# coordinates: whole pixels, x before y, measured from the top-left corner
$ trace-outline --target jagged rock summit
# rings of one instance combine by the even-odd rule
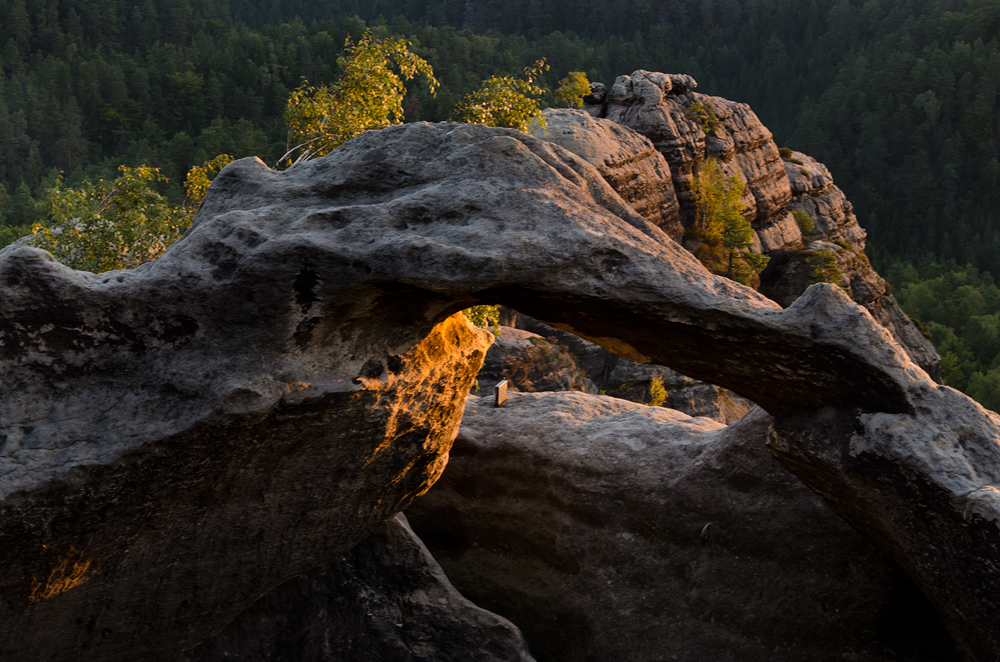
[[[207,639],[263,593],[357,543],[431,484],[443,466],[488,339],[453,314],[470,304],[502,302],[638,362],[655,362],[738,392],[776,416],[773,451],[837,510],[905,566],[941,612],[959,646],[972,659],[992,659],[1000,652],[995,566],[1000,474],[999,421],[963,395],[934,383],[869,312],[832,284],[813,285],[787,309],[731,281],[710,275],[689,253],[629,206],[591,165],[559,146],[510,130],[451,124],[412,124],[364,134],[323,158],[276,173],[254,158],[234,162],[215,179],[190,231],[157,261],[133,270],[93,275],[67,269],[41,250],[21,246],[0,251],[0,382],[5,390],[0,406],[0,658],[15,660],[169,660]],[[930,569],[924,560],[932,547],[959,560]]]
[[[788,150],[779,150],[770,133],[748,105],[694,92],[698,84],[688,75],[640,71],[617,77],[609,93],[590,96],[584,111],[548,109],[545,113],[550,130],[536,131],[536,135],[559,144],[590,162],[636,211],[680,241],[685,231],[695,225],[696,209],[692,185],[702,163],[708,158],[716,159],[722,172],[744,182],[743,214],[754,230],[755,250],[770,257],[769,267],[762,275],[762,293],[788,307],[815,279],[813,270],[805,263],[821,249],[835,262],[838,283],[890,331],[911,357],[935,379],[939,378],[940,360],[933,347],[899,308],[884,281],[874,272],[864,253],[866,235],[843,192],[836,186],[826,167],[806,155]],[[669,172],[673,190],[666,191],[652,172]],[[805,214],[811,227],[802,228],[794,212]],[[654,150],[662,155],[661,163],[647,154]],[[817,239],[828,244],[812,246]]]

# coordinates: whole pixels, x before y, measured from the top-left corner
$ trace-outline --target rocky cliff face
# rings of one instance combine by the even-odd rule
[[[763,276],[763,291],[783,305],[788,305],[810,284],[816,280],[816,268],[809,263],[823,252],[834,257],[833,278],[904,346],[917,363],[938,381],[940,374],[940,359],[931,344],[901,310],[890,292],[889,286],[873,269],[864,252],[866,235],[853,212],[853,207],[841,190],[834,184],[828,169],[810,156],[793,151],[785,161],[785,171],[792,186],[793,198],[788,209],[806,214],[814,228],[803,236],[803,245],[796,250],[771,252],[773,265]]]
[[[772,258],[768,269],[762,276],[762,291],[786,307],[811,284],[820,280],[840,280],[853,299],[867,308],[909,352],[912,358],[934,378],[939,380],[940,360],[931,344],[904,315],[864,255],[865,235],[843,193],[834,185],[827,167],[796,151],[783,159],[770,133],[747,105],[694,92],[697,84],[691,76],[641,71],[617,78],[610,91],[591,97],[586,120],[577,119],[578,111],[547,111],[548,121],[560,128],[546,137],[598,166],[600,150],[584,147],[580,138],[564,139],[570,125],[606,127],[608,123],[588,117],[604,118],[640,133],[665,157],[673,180],[682,227],[691,227],[695,214],[691,185],[704,159],[717,158],[722,172],[745,182],[744,215],[755,230],[756,250]],[[824,251],[833,255],[839,275],[818,273],[815,261],[826,259]],[[813,227],[804,234],[792,211],[806,213]],[[630,192],[651,188],[632,182],[628,186]],[[605,128],[588,131],[595,136],[612,131]],[[612,177],[607,180],[617,189],[624,187]],[[817,239],[831,245],[814,246]]]
[[[596,167],[603,177],[632,208],[650,222],[659,227],[676,241],[681,242],[684,229],[680,216],[680,209],[669,164],[649,139],[619,124],[596,120],[583,110],[559,110],[547,109],[544,113],[546,125],[535,130],[537,136],[555,143],[581,157]]]
[[[0,379],[6,396],[0,401],[0,658],[18,660],[171,660],[214,633],[266,591],[357,543],[431,484],[442,469],[488,338],[452,315],[473,304],[501,302],[637,362],[662,364],[747,397],[775,416],[772,450],[783,463],[904,568],[935,604],[961,651],[971,660],[991,660],[1000,655],[1000,581],[996,578],[1000,471],[1000,419],[953,390],[935,384],[885,328],[834,284],[814,284],[786,309],[751,289],[709,274],[690,254],[626,203],[592,165],[558,146],[514,131],[477,126],[414,124],[364,134],[328,156],[278,173],[253,158],[232,163],[215,180],[190,231],[159,260],[132,271],[93,275],[67,269],[36,248],[16,247],[0,252]]]

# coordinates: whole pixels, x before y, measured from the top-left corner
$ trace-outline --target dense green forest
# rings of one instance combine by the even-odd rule
[[[937,262],[930,255],[915,264],[901,260],[890,260],[882,272],[894,285],[895,294],[902,307],[917,320],[922,331],[929,335],[942,357],[942,378],[945,383],[965,392],[989,408],[1000,411],[1000,290],[991,274],[969,265],[962,267],[953,261]]]
[[[433,67],[441,86],[435,97],[415,81],[404,105],[408,120],[446,120],[456,101],[492,74],[514,74],[544,55],[551,66],[544,84],[551,88],[570,70],[584,70],[591,80],[609,82],[638,68],[694,74],[703,92],[748,102],[782,144],[809,153],[828,165],[869,232],[871,258],[893,281],[905,309],[923,321],[944,355],[947,383],[985,393],[984,379],[995,381],[1000,404],[1000,342],[985,331],[1000,323],[993,277],[1000,278],[1000,88],[1000,0],[345,0],[0,0],[0,241],[46,213],[47,192],[62,176],[69,186],[114,177],[118,164],[157,166],[171,181],[162,191],[175,202],[182,197],[183,175],[190,167],[223,152],[236,156],[258,155],[272,164],[285,150],[284,106],[290,91],[306,79],[317,85],[334,80],[345,39],[372,27],[377,36],[403,35]],[[943,312],[953,297],[965,302],[962,314]]]

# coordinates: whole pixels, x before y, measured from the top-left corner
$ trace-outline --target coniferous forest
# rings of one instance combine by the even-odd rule
[[[430,63],[441,86],[435,97],[416,80],[404,105],[408,120],[446,120],[457,101],[491,74],[514,74],[544,56],[550,65],[545,82],[551,90],[571,70],[585,71],[591,81],[613,82],[614,76],[640,68],[693,74],[702,92],[749,103],[781,144],[809,154],[827,164],[869,233],[869,255],[894,286],[905,309],[923,322],[944,356],[946,382],[975,393],[988,406],[1000,408],[1000,306],[993,281],[1000,273],[1000,0],[425,0],[282,0],[0,0],[0,237],[46,216],[47,191],[62,177],[67,186],[114,177],[119,164],[156,166],[170,179],[163,192],[174,201],[183,197],[183,173],[218,154],[256,155],[273,164],[285,150],[284,106],[290,92],[305,79],[316,85],[334,81],[345,40],[371,27],[377,36],[402,36],[412,42],[412,50]],[[939,299],[960,301],[945,312]]]

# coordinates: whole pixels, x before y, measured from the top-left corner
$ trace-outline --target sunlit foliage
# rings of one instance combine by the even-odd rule
[[[666,400],[667,396],[667,392],[663,380],[663,373],[658,373],[651,378],[649,388],[650,400],[649,404],[652,406],[662,406]]]
[[[288,128],[287,152],[279,162],[292,164],[326,154],[350,139],[367,131],[400,123],[404,120],[403,100],[406,93],[405,82],[420,75],[426,77],[431,93],[436,90],[438,83],[429,64],[409,50],[410,43],[400,38],[375,39],[367,30],[356,44],[348,37],[344,55],[337,59],[342,74],[339,80],[327,86],[314,87],[305,81],[289,95],[284,118]]]
[[[698,213],[696,225],[687,233],[688,238],[696,241],[695,255],[710,271],[749,286],[756,286],[760,283],[758,275],[767,264],[768,257],[749,251],[753,246],[753,229],[742,213],[742,199],[746,185],[736,176],[725,176],[720,169],[718,161],[710,158],[703,162],[693,184]]]
[[[189,223],[189,217],[184,210],[173,206],[150,186],[154,182],[166,181],[157,168],[120,166],[120,177],[110,182],[100,181],[95,185],[89,182],[76,189],[57,187],[50,194],[51,212],[47,224],[37,223],[33,226],[34,245],[47,250],[61,262],[71,267],[96,273],[135,266],[156,258],[182,233]]]
[[[192,167],[185,178],[185,189],[186,193],[185,206],[188,210],[197,210],[205,195],[211,182],[211,176],[219,171],[234,160],[229,154],[221,154],[199,166]]]
[[[583,106],[583,98],[590,94],[590,83],[585,73],[578,71],[571,71],[567,76],[559,81],[559,86],[555,92],[555,98],[557,103],[563,103],[570,107],[576,107],[578,108]]]
[[[500,324],[500,305],[478,305],[466,309],[462,311],[469,320],[477,326],[497,330]]]
[[[545,121],[542,115],[538,99],[547,91],[537,83],[548,67],[543,57],[525,69],[522,78],[510,76],[492,76],[483,82],[478,90],[465,96],[455,107],[452,118],[458,122],[483,124],[489,126],[512,128],[526,132],[534,125],[544,126]]]
[[[167,180],[158,170],[144,165],[134,168],[123,166],[119,168],[120,176],[111,182],[100,181],[95,185],[87,181],[79,188],[63,188],[60,184],[50,191],[50,215],[45,223],[36,223],[32,229],[32,244],[48,251],[62,263],[74,268],[98,273],[111,270],[134,267],[157,258],[188,228],[209,184],[209,176],[233,160],[227,155],[220,155],[205,163],[192,168],[187,177],[187,205],[175,206],[154,189],[155,184]]]

